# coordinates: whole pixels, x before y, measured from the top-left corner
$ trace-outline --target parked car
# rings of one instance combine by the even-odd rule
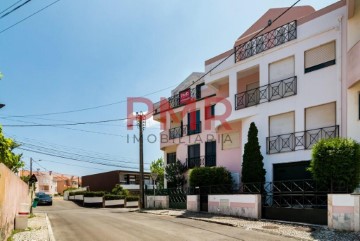
[[[45,205],[52,205],[52,198],[51,196],[47,194],[42,193],[37,195],[38,201],[38,205],[44,204]]]

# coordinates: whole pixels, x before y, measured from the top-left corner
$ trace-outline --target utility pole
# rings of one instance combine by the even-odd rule
[[[142,112],[138,113],[137,111],[137,119],[139,131],[139,150],[140,170],[140,209],[143,209],[144,207],[144,171],[143,152],[143,131],[145,127],[145,117],[143,113]]]
[[[32,176],[32,168],[33,160],[30,156],[30,176]]]

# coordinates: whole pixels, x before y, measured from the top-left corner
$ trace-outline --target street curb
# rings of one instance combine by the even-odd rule
[[[45,213],[46,217],[46,222],[47,224],[49,237],[49,241],[56,241],[56,240],[53,233],[50,221],[48,217],[47,213]]]

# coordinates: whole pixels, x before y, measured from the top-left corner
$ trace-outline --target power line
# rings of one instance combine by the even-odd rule
[[[38,140],[30,138],[22,138],[26,141],[18,141],[21,142],[27,142],[27,141],[43,146],[49,146],[52,148],[56,148],[57,150],[62,149],[66,150],[67,151],[72,151],[76,153],[84,153],[88,155],[91,155],[95,157],[100,157],[115,158],[115,159],[119,158],[124,159],[128,159],[126,160],[132,159],[136,161],[138,159],[132,158],[134,157],[115,156],[110,155],[106,153],[97,152],[93,151],[86,150],[84,149],[71,146],[71,147],[63,145],[57,144],[52,143],[40,140]],[[14,135],[11,137],[17,141],[20,139],[15,135]]]
[[[16,115],[6,116],[6,118],[9,117],[29,117],[46,116],[53,115],[66,114],[70,113],[79,112],[96,109],[101,108],[128,102],[126,101],[128,100],[123,100],[119,101],[106,104],[90,107],[72,110],[66,111],[54,112],[38,114],[19,115]],[[140,97],[146,97],[154,94],[159,93],[165,90],[172,88],[178,84],[175,84],[159,90],[146,94]]]
[[[87,130],[82,129],[74,128],[59,126],[51,126],[51,127],[64,129],[69,130],[84,132],[89,133],[105,135],[110,136],[115,136],[125,138],[129,138],[126,136],[112,133],[102,132]],[[10,119],[11,118],[5,118],[12,121],[24,123],[38,124],[40,123],[26,121]],[[4,119],[3,117],[2,119]]]
[[[60,155],[48,153],[41,151],[34,150],[20,147],[16,148],[18,149],[30,152],[46,155],[54,157],[56,157],[71,160],[77,161],[80,162],[85,162],[100,165],[112,167],[117,167],[121,168],[134,169],[138,170],[138,168],[130,167],[120,166],[122,165],[109,164],[97,162],[86,160],[77,159],[72,157],[67,157]]]
[[[48,5],[33,13],[19,21],[12,25],[11,25],[8,27],[0,31],[0,35],[1,34],[8,30],[25,21],[33,16],[50,7],[60,1],[61,0],[57,0]]]
[[[73,123],[69,123],[63,124],[65,123],[47,124],[39,124],[21,125],[10,125],[12,124],[2,125],[5,127],[49,127],[66,126],[84,125],[91,124],[96,124],[101,123],[114,122],[121,121],[129,119],[130,118],[121,118],[119,119],[102,120],[98,121],[90,121]]]
[[[31,1],[32,0],[27,0],[27,1],[18,6],[6,13],[1,16],[0,15],[0,19],[1,19],[15,11],[22,7]]]
[[[4,13],[5,12],[9,9],[21,2],[24,0],[20,0],[16,2],[4,10],[0,12],[0,14]]]
[[[103,169],[94,167],[84,166],[67,163],[64,163],[60,162],[47,160],[41,159],[42,161],[47,162],[55,163],[63,165],[78,167],[86,168],[91,169],[101,170],[103,171],[107,169]]]
[[[45,150],[47,151],[51,151],[68,154],[77,156],[82,157],[94,159],[100,159],[106,161],[114,162],[119,163],[119,162],[123,163],[138,164],[138,163],[131,162],[129,161],[117,160],[106,158],[94,156],[89,155],[70,152],[57,149],[50,148],[32,144],[27,143],[18,141],[19,144],[28,148],[39,149]],[[149,164],[151,163],[147,163],[145,164]]]

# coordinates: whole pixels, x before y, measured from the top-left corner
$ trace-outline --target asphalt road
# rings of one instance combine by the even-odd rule
[[[253,240],[259,241],[266,240],[272,241],[279,240],[293,240],[288,238],[255,231],[194,220],[167,216],[160,216],[135,212],[131,212],[127,209],[115,208],[117,209],[87,208],[80,207],[70,201],[65,201],[58,199],[54,199],[53,206],[41,206],[36,208],[35,212],[46,212],[50,220],[56,241],[69,241],[73,240],[80,241],[116,241],[123,240],[127,241],[134,240],[164,240],[168,241],[183,240]]]

